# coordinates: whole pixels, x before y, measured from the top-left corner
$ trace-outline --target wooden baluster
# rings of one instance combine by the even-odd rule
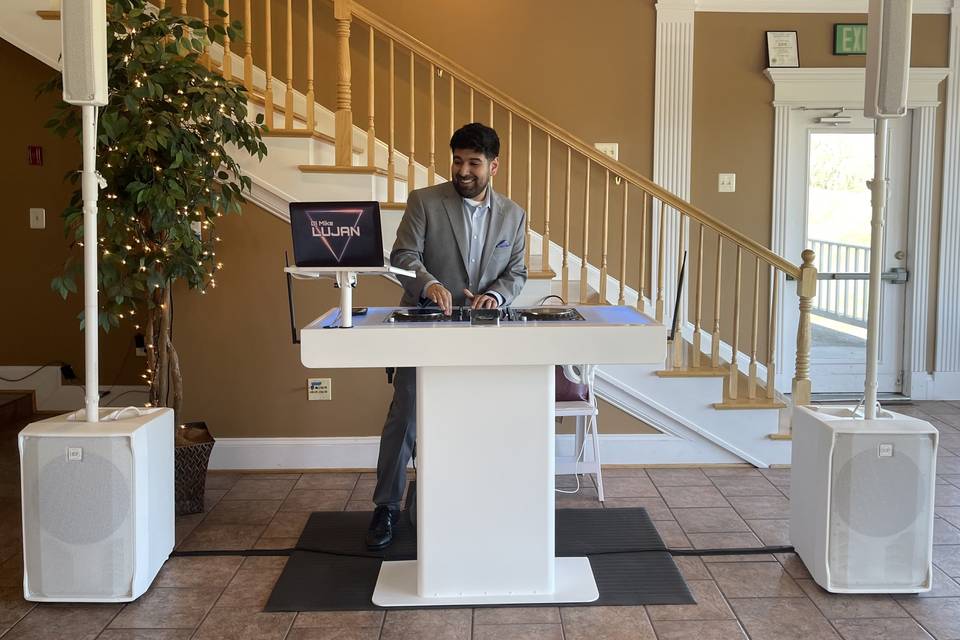
[[[229,0],[223,0],[222,10],[225,14],[222,19],[222,25],[224,29],[223,40],[222,73],[223,77],[227,80],[232,80],[232,57],[230,47],[230,37],[227,28],[229,25]]]
[[[721,306],[720,302],[721,290],[722,256],[722,236],[718,234],[717,245],[715,273],[714,317],[714,326],[711,343],[711,366],[718,369],[720,365],[719,348],[721,340],[720,328]]]
[[[204,27],[204,39],[205,43],[201,63],[209,70],[213,69],[209,51],[209,42],[206,40],[211,40],[207,29],[209,26],[209,7],[206,2],[202,2],[202,20]]]
[[[368,167],[372,168],[376,166],[376,140],[375,117],[375,32],[373,26],[369,26],[369,31],[368,54],[368,116],[367,139],[367,161]]]
[[[684,341],[682,336],[683,322],[684,300],[680,299],[680,304],[676,306],[675,317],[670,320],[676,328],[673,343],[673,363],[675,367],[681,367],[683,364],[683,359]],[[678,252],[677,273],[679,278],[683,264],[685,252],[685,243],[686,239],[685,230],[688,220],[681,212],[678,212]],[[678,290],[674,292],[677,297],[681,296],[683,292],[683,287],[682,282],[678,286]],[[686,277],[685,271],[683,276]]]
[[[389,38],[389,124],[388,147],[387,188],[388,194],[387,198],[388,202],[392,203],[396,202],[395,195],[395,181],[396,177],[395,154],[395,76],[394,41]],[[453,79],[451,75],[451,84]]]
[[[603,209],[602,234],[602,245],[600,271],[599,298],[601,304],[608,304],[607,295],[608,259],[609,214],[609,192],[610,174],[608,168],[605,172]]]
[[[352,140],[353,131],[351,85],[350,35],[352,12],[352,0],[334,0],[334,16],[336,20],[337,52],[337,87],[335,121],[335,161],[337,166],[351,166],[353,145]],[[288,84],[288,92],[292,99],[291,89]],[[289,112],[292,117],[292,101]],[[292,70],[290,72],[292,82]]]
[[[306,127],[308,131],[312,132],[316,129],[315,114],[314,67],[314,53],[313,0],[307,0],[307,90],[305,96],[306,120]],[[352,137],[352,126],[351,128],[351,139]],[[351,145],[351,155],[352,153],[352,143]]]
[[[265,70],[265,121],[268,128],[272,129],[274,126],[274,109],[273,86],[272,59],[272,35],[271,2],[264,2],[265,14],[265,51],[266,55]]]
[[[410,107],[409,136],[410,146],[408,160],[407,183],[407,191],[408,195],[415,188],[415,54],[411,49],[410,54],[409,74],[410,80]]]
[[[642,190],[641,192],[642,200],[642,209],[640,231],[640,246],[639,261],[640,265],[638,298],[637,305],[637,309],[642,313],[645,309],[644,302],[646,295],[646,266],[645,262],[646,254],[646,231],[648,215],[648,204],[649,200],[647,192]]]
[[[570,224],[571,186],[571,148],[567,145],[565,180],[564,213],[564,233],[562,267],[562,283],[561,296],[564,303],[569,302],[569,266]]]
[[[698,240],[697,273],[696,282],[695,305],[692,364],[693,367],[699,367],[701,363],[702,330],[701,328],[703,268],[702,267],[704,251],[704,232],[705,226],[701,223],[699,227]]]
[[[513,115],[511,111],[508,111],[508,123],[507,146],[507,157],[508,161],[507,166],[507,198],[512,199],[512,177],[513,159],[512,151],[513,129]],[[529,212],[526,213],[529,217]]]
[[[429,100],[430,107],[429,108],[429,149],[428,166],[427,170],[428,174],[428,186],[434,185],[436,169],[435,160],[435,135],[436,131],[435,122],[436,117],[435,112],[435,77],[436,73],[434,64],[431,62],[430,69]]]
[[[734,300],[734,311],[731,361],[729,365],[729,376],[728,381],[729,399],[736,400],[738,396],[739,371],[738,366],[739,342],[740,320],[741,289],[742,279],[741,269],[742,263],[742,247],[737,245],[736,270]]]
[[[551,136],[547,133],[546,142],[545,186],[544,195],[544,232],[542,237],[541,260],[541,266],[542,270],[546,270],[550,268],[550,216],[551,184]]]
[[[758,255],[756,262],[754,285],[753,316],[752,322],[750,363],[748,373],[748,398],[752,399],[756,398],[757,368],[757,359],[756,355],[757,351],[759,316],[759,295],[760,273],[760,259]]]
[[[526,205],[525,256],[525,264],[530,265],[531,246],[530,239],[530,233],[531,223],[530,223],[532,203],[532,125],[528,120],[527,135],[528,142],[527,149],[528,154],[527,158],[526,193]],[[473,122],[473,109],[472,88],[471,91],[471,122]]]
[[[618,298],[618,305],[625,305],[625,288],[627,261],[626,257],[627,251],[627,224],[628,202],[629,182],[623,180],[624,189],[621,228],[621,249],[620,282]]]
[[[473,87],[471,86],[469,90],[469,122],[472,123],[475,121],[475,108],[474,104],[475,92]]]
[[[180,3],[180,14],[182,15],[186,15],[187,13],[187,0],[181,0]]]
[[[294,97],[293,90],[293,19],[292,0],[287,0],[286,13],[286,86],[284,106],[284,128],[293,129],[294,106],[293,101]],[[339,42],[340,36],[338,19],[338,66],[341,53]],[[337,8],[344,0],[335,1],[335,13]],[[338,106],[340,94],[340,82],[338,78]],[[337,69],[339,73],[343,69]],[[349,76],[349,65],[348,67],[348,78]]]
[[[661,203],[659,215],[659,235],[657,261],[657,286],[655,306],[655,318],[658,323],[663,323],[664,315],[664,268],[665,234],[666,207]]]
[[[589,242],[589,202],[591,163],[590,158],[587,156],[584,202],[584,218],[582,243],[583,247],[582,252],[582,258],[580,274],[580,303],[585,304],[588,302],[588,267]]]
[[[489,102],[488,124],[492,129],[494,126],[494,101],[492,97],[490,97]]]
[[[248,91],[252,91],[253,87],[252,75],[253,69],[252,44],[252,23],[251,0],[245,0],[244,15],[245,22],[243,31],[244,35],[244,85]]]
[[[766,397],[771,400],[775,399],[776,351],[777,312],[779,289],[779,274],[776,269],[771,265],[770,272],[772,280],[772,289],[769,307],[768,351],[767,364]]]

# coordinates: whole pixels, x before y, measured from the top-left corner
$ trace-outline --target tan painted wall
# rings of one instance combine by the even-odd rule
[[[0,120],[6,123],[0,161],[0,182],[4,196],[0,221],[0,301],[0,365],[36,365],[58,361],[70,363],[80,379],[84,378],[84,346],[77,316],[83,309],[82,296],[72,295],[66,303],[50,287],[51,279],[60,273],[64,262],[69,254],[60,215],[74,189],[64,178],[67,172],[81,167],[80,145],[75,141],[63,140],[42,127],[52,114],[55,96],[47,95],[35,100],[37,87],[56,73],[52,69],[0,39],[0,86],[5,87],[4,99],[0,101]],[[128,326],[100,334],[101,352],[100,381],[102,385],[138,383],[142,370],[133,351],[133,328]],[[28,209],[32,207],[46,208],[46,229],[29,229]],[[27,145],[40,145],[43,149],[43,166],[28,166]],[[75,255],[81,260],[79,249]],[[82,282],[77,283],[82,293]]]

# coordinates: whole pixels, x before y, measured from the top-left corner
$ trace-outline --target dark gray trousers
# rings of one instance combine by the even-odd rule
[[[373,499],[376,505],[399,509],[406,484],[406,467],[413,453],[416,440],[416,369],[411,367],[401,367],[396,370],[394,378],[394,395],[390,406],[381,437],[377,469],[377,482]]]

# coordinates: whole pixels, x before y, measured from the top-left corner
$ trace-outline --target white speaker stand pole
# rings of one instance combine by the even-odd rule
[[[884,230],[889,181],[887,169],[889,120],[879,116],[875,121],[875,162],[874,177],[870,184],[872,195],[872,222],[869,292],[866,352],[865,392],[864,401],[864,419],[871,420],[876,418],[877,389],[878,385],[877,374],[880,322],[881,273],[884,254]]]
[[[84,331],[85,353],[85,410],[87,422],[99,422],[98,333],[99,320],[98,305],[98,289],[97,253],[98,247],[97,213],[98,183],[96,169],[96,106],[84,104],[82,108],[82,148],[83,160],[82,183],[83,216],[84,278]]]

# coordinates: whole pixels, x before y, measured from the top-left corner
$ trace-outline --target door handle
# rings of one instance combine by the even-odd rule
[[[817,272],[817,280],[869,280],[870,276],[868,273],[832,272]],[[881,279],[892,284],[904,284],[908,281],[909,273],[907,269],[902,267],[895,267],[881,274]],[[793,276],[787,275],[787,280],[794,280]]]

